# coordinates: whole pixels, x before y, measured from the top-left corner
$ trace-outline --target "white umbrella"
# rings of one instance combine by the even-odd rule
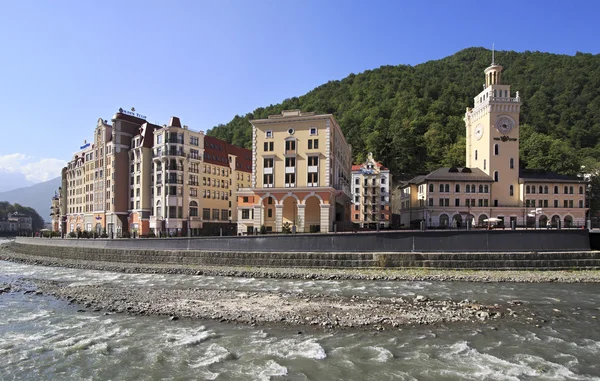
[[[497,222],[501,221],[501,219],[492,217],[493,218],[484,219],[484,222]]]

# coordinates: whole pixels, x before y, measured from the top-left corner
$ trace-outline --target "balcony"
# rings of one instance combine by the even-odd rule
[[[183,180],[181,179],[177,179],[169,178],[171,179],[166,179],[166,184],[178,184],[182,185],[183,184]]]
[[[188,185],[197,186],[199,186],[199,182],[197,181],[188,181]]]
[[[318,172],[318,166],[308,166],[308,171],[309,173],[313,173]]]
[[[166,170],[171,171],[184,171],[183,166],[168,166],[167,165]]]
[[[295,173],[295,169],[297,168],[293,167],[285,167],[285,171],[286,175],[288,173]]]
[[[165,140],[166,143],[177,144],[184,144],[184,142],[182,138],[170,138]]]
[[[168,151],[168,156],[177,156],[184,157],[186,156],[184,151],[180,150],[172,150]]]

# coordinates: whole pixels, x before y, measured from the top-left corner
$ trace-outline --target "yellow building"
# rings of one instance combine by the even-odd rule
[[[372,153],[369,153],[366,161],[359,165],[352,165],[352,201],[353,205],[352,216],[352,222],[358,224],[362,227],[369,228],[380,227],[385,228],[389,227],[391,214],[390,185],[392,181],[392,177],[390,171],[380,163],[374,160]]]
[[[467,108],[464,120],[466,125],[466,168],[441,168],[425,176],[417,176],[402,186],[401,193],[401,225],[416,227],[422,220],[429,227],[460,227],[469,224],[486,226],[489,218],[498,219],[500,225],[508,226],[512,224],[533,227],[560,226],[568,227],[585,225],[585,183],[583,179],[573,176],[565,176],[540,170],[525,170],[519,168],[519,120],[521,101],[518,91],[513,97],[510,86],[502,83],[502,66],[493,62],[485,71],[485,82],[483,91],[474,98],[474,108]]]
[[[292,110],[263,119],[251,121],[252,127],[252,181],[250,189],[240,189],[238,196],[238,234],[246,234],[258,230],[263,226],[266,231],[281,232],[287,227],[298,232],[330,232],[346,226],[350,221],[350,191],[351,149],[334,117],[330,114],[320,115]]]

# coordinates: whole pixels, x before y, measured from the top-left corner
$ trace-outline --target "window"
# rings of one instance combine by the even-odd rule
[[[439,206],[444,206],[444,200],[445,199],[441,198],[439,200]]]
[[[479,187],[479,193],[483,193],[483,188],[484,190],[483,185],[480,184]]]
[[[571,186],[569,188],[569,194],[574,194],[574,188],[575,187]]]
[[[429,198],[428,202],[428,206],[433,206],[434,201],[433,198]]]
[[[579,208],[583,208],[584,206],[583,200],[579,200]]]
[[[498,201],[496,198],[494,201],[494,207],[498,207]]]
[[[307,175],[307,182],[309,187],[316,186],[318,186],[318,173],[316,172],[309,172]],[[357,192],[354,193],[358,193],[358,190]]]
[[[489,204],[488,199],[484,199],[484,207],[488,207]]]
[[[381,180],[381,184],[385,184],[386,182],[386,177],[382,177]]]
[[[554,207],[557,208],[559,207],[559,202],[558,200],[554,200]]]
[[[215,220],[219,220],[219,209],[212,209],[212,219]]]
[[[273,174],[264,174],[263,177],[263,186],[266,187],[273,187]]]
[[[221,209],[221,220],[225,220],[224,221],[228,220],[229,216],[229,211],[226,209]]]
[[[285,187],[295,187],[295,173],[286,173],[285,176]]]
[[[308,149],[312,149],[313,147],[313,143],[312,139],[308,139]]]
[[[455,201],[455,205],[456,207],[460,206],[460,199],[456,198]]]
[[[483,199],[478,199],[478,205],[479,207],[483,207]]]
[[[311,127],[309,131],[311,132],[309,132],[311,136],[317,135],[317,128],[315,127]]]
[[[569,201],[565,200],[563,202],[563,207],[566,208],[568,207],[568,202]]]
[[[579,194],[583,194],[584,193],[583,190],[583,186],[579,186]]]
[[[544,194],[548,194],[548,190],[549,192],[548,186],[544,186]]]
[[[510,158],[509,163],[509,167],[510,169],[514,169],[514,159],[512,158]]]
[[[270,208],[268,209],[267,210],[267,216],[268,218],[272,218],[272,209]]]
[[[470,184],[467,184],[466,187],[465,193],[471,193],[471,188]]]
[[[250,219],[250,210],[248,209],[242,209],[242,219]]]
[[[445,206],[449,206],[449,198],[446,198],[445,201]]]
[[[573,200],[569,200],[569,208],[573,208],[574,201]]]
[[[538,193],[541,194],[543,194],[543,187],[540,185],[538,189]]]
[[[429,192],[432,193],[434,192],[434,184],[429,184]]]
[[[498,171],[494,171],[494,181],[497,182],[499,181],[499,176]]]
[[[511,185],[509,187],[509,194],[510,196],[514,196],[514,187],[515,186]]]
[[[296,158],[294,157],[286,157],[285,160],[285,166],[288,167],[295,167],[296,165]]]
[[[444,192],[444,185],[442,184],[439,185],[439,190],[440,192]]]
[[[544,205],[542,206],[547,208],[548,206],[548,200],[546,200],[548,199],[544,200],[543,204]]]
[[[308,166],[318,166],[319,160],[318,156],[307,156]],[[358,185],[359,184],[359,180],[357,177],[354,183]]]
[[[288,151],[295,151],[296,149],[296,141],[294,140],[286,140],[285,143],[285,150]]]
[[[456,184],[455,187],[455,191],[456,193],[460,193],[460,184]]]
[[[314,149],[318,149],[319,148],[319,144],[318,139],[314,139],[313,142],[313,147]]]
[[[356,177],[355,180],[355,185],[360,185],[360,181],[358,177]]]
[[[496,144],[494,146],[494,155],[499,155],[499,146],[500,145]]]
[[[450,192],[449,184],[445,184],[445,192],[448,193]]]
[[[274,151],[274,142],[264,142],[264,151],[266,152],[270,152]]]
[[[265,137],[268,138],[272,138],[273,136],[272,130],[267,130],[265,134]]]
[[[564,186],[564,194],[568,194],[568,187],[566,186]]]
[[[210,209],[208,208],[203,208],[203,220],[210,220]]]
[[[478,158],[478,152],[479,151],[475,150],[475,160],[479,159]]]
[[[270,196],[267,200],[267,204],[272,205],[273,203],[273,198],[271,197]]]

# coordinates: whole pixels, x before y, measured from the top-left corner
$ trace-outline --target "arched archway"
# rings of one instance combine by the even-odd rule
[[[541,215],[538,220],[539,226],[540,228],[548,226],[547,225],[548,221],[548,217],[544,215]]]
[[[316,195],[311,197],[305,198],[304,203],[304,232],[320,232],[320,209],[321,201]]]
[[[557,228],[560,223],[560,216],[556,215],[553,215],[551,219],[551,224],[552,228]]]
[[[283,205],[282,216],[282,226],[288,223],[291,229],[292,226],[298,226],[298,209],[299,201],[297,197],[293,196],[294,197],[285,195],[279,203]]]
[[[447,228],[449,225],[449,216],[446,214],[441,214],[439,218],[439,224],[440,228]]]
[[[564,224],[563,224],[565,228],[572,228],[573,226],[573,217],[569,215],[568,215],[564,217]]]
[[[481,227],[487,226],[487,221],[484,221],[488,219],[488,216],[485,214],[481,214],[478,218],[478,226]]]
[[[458,228],[462,227],[463,221],[463,217],[459,214],[455,214],[453,217],[453,226],[457,228]]]

